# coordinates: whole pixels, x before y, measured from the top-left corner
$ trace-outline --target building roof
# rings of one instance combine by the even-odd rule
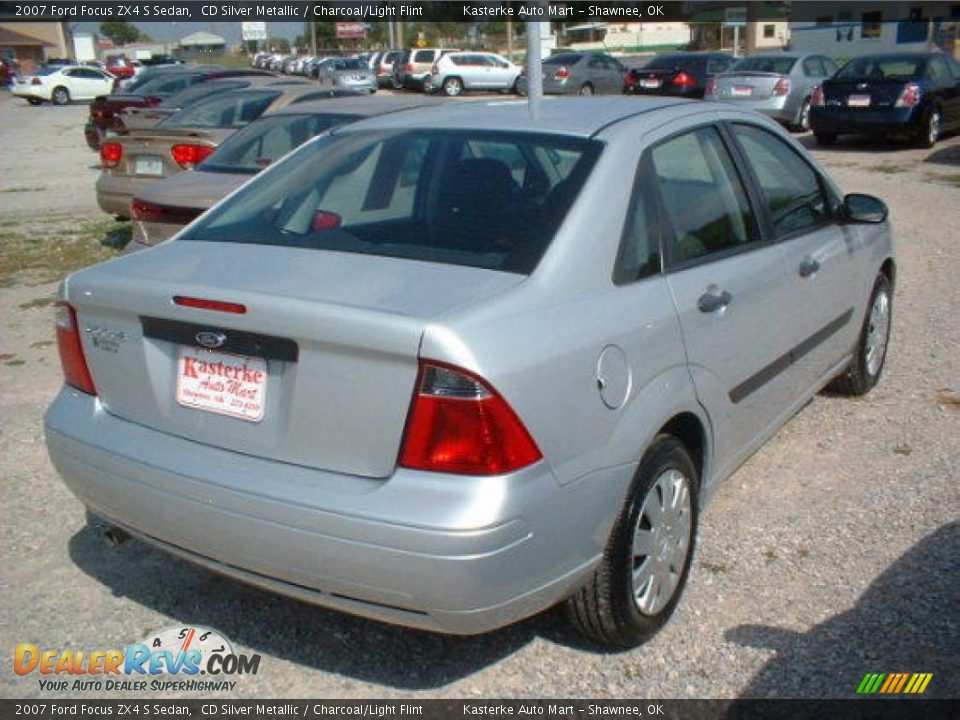
[[[188,35],[180,39],[179,43],[180,47],[219,45],[225,45],[226,41],[223,37],[215,34],[203,31],[199,31]]]
[[[54,47],[53,43],[50,43],[40,39],[17,32],[6,27],[0,26],[0,46],[10,47],[13,46]]]

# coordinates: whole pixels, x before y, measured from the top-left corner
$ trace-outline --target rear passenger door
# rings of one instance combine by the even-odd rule
[[[789,351],[793,335],[786,319],[790,313],[786,274],[781,249],[765,243],[748,199],[747,188],[718,128],[708,124],[667,137],[648,150],[652,178],[657,187],[665,223],[665,266],[670,290],[680,319],[690,370],[699,398],[711,416],[721,471],[738,462],[758,444],[790,404],[793,395],[781,361]]]

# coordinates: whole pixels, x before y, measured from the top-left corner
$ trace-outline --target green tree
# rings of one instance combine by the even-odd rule
[[[100,33],[110,39],[115,45],[122,46],[136,41],[142,37],[141,33],[136,27],[125,21],[105,21],[100,24]]]

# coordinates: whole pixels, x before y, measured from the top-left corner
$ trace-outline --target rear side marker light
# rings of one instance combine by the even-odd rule
[[[237,314],[245,314],[247,310],[246,306],[242,304],[215,300],[182,296],[174,296],[173,300],[175,304],[186,307],[221,312]]]
[[[407,421],[399,462],[402,467],[429,471],[477,476],[510,473],[534,463],[542,458],[541,452],[520,419],[505,400],[484,380],[462,369],[433,361],[421,361],[416,386]]]
[[[55,304],[55,322],[57,343],[65,383],[92,396],[97,394],[84,354],[80,338],[80,332],[75,310],[69,303],[61,301]]]

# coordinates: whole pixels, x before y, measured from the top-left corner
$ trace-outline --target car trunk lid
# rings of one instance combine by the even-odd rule
[[[778,84],[786,76],[773,72],[749,71],[732,72],[713,77],[718,94],[723,100],[745,100],[770,98]]]
[[[227,136],[232,133],[234,129],[210,129],[196,130],[155,128],[148,131],[132,132],[119,139],[123,146],[123,153],[120,163],[110,171],[114,175],[124,175],[158,179],[179,173],[185,169],[171,155],[174,146],[188,144],[214,148]]]
[[[377,478],[388,477],[394,468],[418,369],[418,352],[424,328],[436,317],[503,292],[522,281],[524,276],[480,269],[366,255],[260,245],[179,241],[81,272],[70,279],[66,293],[78,312],[86,357],[104,410],[115,415],[168,434],[256,456],[337,472]],[[197,367],[202,356],[264,374],[253,396],[247,379],[241,400],[259,408],[238,408],[234,416],[190,406],[197,398],[198,382],[208,383],[199,391],[234,399],[230,378]],[[175,295],[244,305],[245,313],[211,311],[176,304]],[[204,354],[200,344],[226,336],[218,350]]]
[[[843,80],[831,79],[823,85],[824,103],[829,106],[834,106],[855,108],[862,107],[892,107],[900,96],[909,81],[901,80],[880,80],[858,79]]]

